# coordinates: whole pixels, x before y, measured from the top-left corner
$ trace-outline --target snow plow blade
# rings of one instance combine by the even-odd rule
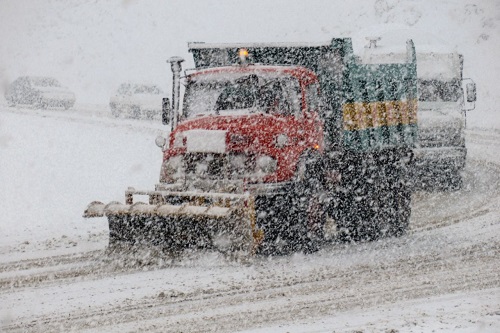
[[[83,216],[87,218],[94,217],[107,217],[110,231],[109,240],[110,246],[119,245],[150,245],[157,246],[170,250],[181,250],[187,248],[214,248],[222,252],[242,254],[246,256],[254,254],[263,239],[263,231],[256,228],[256,223],[254,198],[247,194],[205,193],[156,191],[136,191],[132,189],[126,191],[125,205],[119,202],[111,202],[107,204],[96,201],[89,204]],[[133,202],[133,195],[149,195],[149,203]]]

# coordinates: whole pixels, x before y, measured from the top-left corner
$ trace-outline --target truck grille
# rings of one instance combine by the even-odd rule
[[[200,178],[217,179],[241,179],[249,177],[254,173],[255,167],[255,160],[254,156],[243,154],[228,154],[206,153],[189,153],[184,156],[186,176],[195,176]]]

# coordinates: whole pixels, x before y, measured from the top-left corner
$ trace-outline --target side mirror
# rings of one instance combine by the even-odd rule
[[[472,82],[466,84],[466,93],[467,99],[466,97],[467,102],[475,102],[476,100],[476,86],[474,82]]]
[[[155,140],[155,144],[163,150],[165,150],[166,145],[167,143],[167,139],[164,137],[160,135],[161,136],[157,136]]]
[[[464,110],[471,110],[475,108],[475,103],[477,99],[476,90],[476,86],[475,82],[470,79],[465,79],[462,81],[462,85],[464,96]]]
[[[163,98],[162,101],[162,124],[165,125],[169,124],[170,121],[171,111],[170,101],[169,98]]]

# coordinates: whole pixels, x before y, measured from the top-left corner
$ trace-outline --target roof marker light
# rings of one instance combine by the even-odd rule
[[[247,49],[243,48],[240,48],[238,54],[239,52],[239,56],[240,62],[241,64],[245,64],[247,60],[249,53]]]

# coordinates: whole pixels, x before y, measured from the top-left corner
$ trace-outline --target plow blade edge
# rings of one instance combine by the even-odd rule
[[[127,191],[126,196],[127,203],[113,202],[106,204],[96,201],[89,204],[83,216],[88,218],[95,217],[108,217],[110,236],[110,245],[127,243],[132,245],[139,244],[153,245],[175,250],[191,247],[215,248],[223,252],[242,252],[248,255],[254,254],[263,239],[263,232],[256,227],[255,205],[253,197],[246,194],[234,194],[167,192],[153,191],[149,192]],[[151,203],[132,202],[133,194],[149,195]]]

